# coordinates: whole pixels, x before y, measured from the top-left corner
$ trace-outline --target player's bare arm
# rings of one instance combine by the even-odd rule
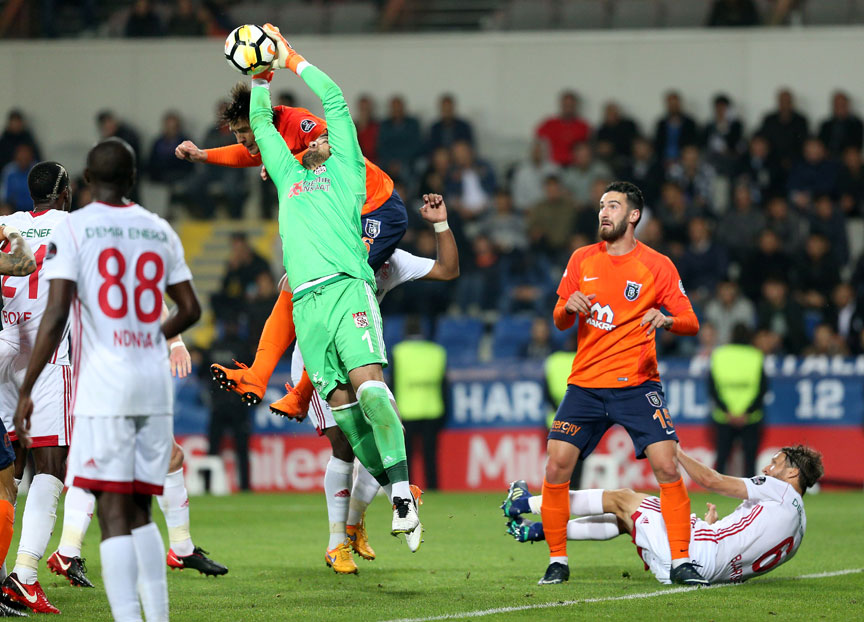
[[[25,276],[30,274],[36,270],[36,262],[32,250],[27,242],[14,227],[0,226],[0,243],[8,240],[10,248],[10,252],[0,254],[0,274],[15,276]]]
[[[685,453],[679,444],[677,448],[677,454],[678,462],[696,483],[709,491],[729,497],[744,499],[748,498],[746,486],[743,480],[718,473],[717,471],[697,461]]]
[[[162,322],[161,329],[166,340],[175,337],[191,326],[200,318],[201,312],[200,303],[190,280],[166,286],[166,292],[177,305],[168,318]]]
[[[167,340],[167,344],[169,348],[169,361],[172,376],[182,378],[186,377],[191,371],[191,357],[180,334]],[[170,315],[170,310],[163,300],[160,322],[164,322]]]
[[[432,223],[435,229],[437,245],[437,254],[434,266],[423,278],[429,280],[449,281],[458,277],[460,272],[458,250],[454,236],[447,222],[447,209],[442,196],[438,194],[424,194],[423,198],[424,204],[420,209],[421,217],[428,222]]]
[[[179,144],[175,149],[175,155],[178,159],[185,160],[192,162],[206,162],[208,158],[206,151],[202,150],[195,145],[192,141],[186,140]]]
[[[41,321],[27,370],[19,391],[19,398],[14,417],[14,425],[19,441],[24,448],[29,447],[31,443],[29,435],[30,420],[33,410],[31,395],[32,388],[45,366],[49,361],[60,342],[68,319],[70,306],[76,291],[76,282],[62,279],[50,280],[47,305]]]

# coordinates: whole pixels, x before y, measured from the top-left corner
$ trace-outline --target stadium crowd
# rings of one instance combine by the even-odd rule
[[[712,118],[697,120],[688,114],[681,94],[670,90],[665,96],[665,112],[652,128],[640,128],[614,101],[607,102],[597,123],[582,118],[578,93],[562,92],[557,115],[539,120],[524,159],[500,171],[477,152],[472,122],[460,116],[454,94],[440,96],[438,117],[425,128],[399,95],[388,100],[386,114],[379,118],[373,98],[363,95],[353,108],[363,152],[391,175],[409,207],[410,224],[402,244],[420,255],[435,256],[435,237],[412,208],[426,192],[444,194],[460,249],[462,277],[454,283],[419,282],[387,299],[385,314],[470,315],[492,323],[497,317],[523,314],[547,317],[554,304],[559,276],[572,250],[596,240],[596,206],[606,184],[617,178],[635,182],[643,191],[648,206],[638,230],[639,239],[673,258],[705,329],[699,339],[659,339],[665,355],[691,355],[729,341],[733,326],[741,322],[756,332],[756,341],[765,352],[797,354],[858,354],[864,352],[864,255],[849,235],[849,222],[864,217],[864,127],[843,90],[830,95],[831,115],[814,122],[796,107],[793,93],[783,88],[777,95],[777,107],[754,128],[744,128],[728,95],[714,97]],[[110,111],[101,111],[96,118],[99,137],[122,136],[142,154],[140,164],[144,177],[169,189],[173,201],[194,218],[213,218],[219,204],[230,218],[241,218],[251,182],[241,170],[199,165],[174,158],[174,147],[188,137],[178,113],[165,112],[160,135],[143,150],[136,130]],[[0,198],[6,211],[28,208],[26,174],[40,156],[39,145],[20,110],[9,111],[0,142]],[[238,294],[235,280],[226,276],[224,288],[213,299],[214,308],[231,309],[239,295],[253,301],[272,298],[274,275],[267,273]],[[213,147],[234,143],[233,135],[219,122],[220,104],[200,146]],[[232,258],[226,274],[246,270],[237,264],[247,260],[265,271],[267,262],[248,254]],[[273,193],[262,192],[262,215],[272,217]],[[75,204],[87,203],[86,190],[79,183]],[[280,103],[293,104],[292,94],[282,93]],[[549,350],[562,345],[549,336]],[[531,351],[543,353],[535,342]]]

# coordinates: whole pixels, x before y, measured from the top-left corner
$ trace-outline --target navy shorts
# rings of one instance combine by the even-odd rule
[[[388,200],[375,210],[361,217],[362,237],[369,254],[368,261],[373,271],[377,271],[391,256],[407,230],[408,221],[406,207],[398,193],[394,191]]]
[[[568,442],[580,448],[580,460],[592,453],[607,430],[616,423],[624,427],[631,436],[637,459],[644,459],[647,445],[667,440],[678,440],[667,406],[661,383],[650,381],[637,386],[605,389],[587,388],[569,385],[564,398],[559,406],[548,438]]]
[[[10,438],[3,422],[0,419],[0,470],[3,470],[15,462],[15,455]]]

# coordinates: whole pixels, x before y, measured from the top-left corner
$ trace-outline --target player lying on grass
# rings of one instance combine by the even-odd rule
[[[704,519],[691,515],[692,534],[690,544],[691,559],[710,583],[738,582],[766,573],[792,558],[801,544],[807,526],[802,495],[824,475],[821,454],[803,445],[782,448],[762,471],[763,475],[749,478],[739,478],[723,475],[688,456],[679,446],[678,462],[696,483],[714,493],[744,500],[731,514],[719,519],[714,505],[710,503]],[[671,557],[659,498],[628,489],[612,490],[570,490],[570,513],[581,518],[570,519],[567,526],[567,540],[608,540],[624,533],[631,534],[638,555],[661,583],[670,584]],[[508,519],[508,532],[521,542],[545,540],[542,523],[523,519],[521,515],[529,513],[539,514],[542,501],[539,496],[531,496],[523,480],[512,484],[502,507]]]
[[[268,24],[264,30],[277,44],[279,54],[273,68],[288,68],[298,75],[322,101],[329,132],[310,144],[300,163],[293,156],[274,125],[269,90],[272,71],[254,77],[250,105],[250,123],[264,163],[277,188],[279,199],[279,226],[285,267],[292,290],[293,312],[297,341],[316,391],[330,404],[334,418],[348,439],[358,459],[386,490],[393,505],[392,534],[404,533],[413,551],[419,546],[417,502],[411,493],[402,427],[382,373],[386,360],[379,306],[374,295],[375,280],[361,236],[360,209],[366,198],[366,165],[357,138],[356,129],[340,88],[333,80],[294,51],[276,28]]]

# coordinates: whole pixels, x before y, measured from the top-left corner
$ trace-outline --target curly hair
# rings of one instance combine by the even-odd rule
[[[230,100],[228,104],[224,109],[220,116],[220,122],[228,126],[242,122],[249,122],[250,114],[250,110],[251,88],[249,83],[240,81],[230,90]],[[273,124],[278,124],[279,114],[280,109],[277,106],[274,110]]]
[[[807,489],[815,484],[824,475],[824,468],[822,462],[822,457],[820,453],[808,447],[800,445],[783,447],[781,450],[785,455],[788,463],[792,466],[799,469],[798,481],[803,494]]]

